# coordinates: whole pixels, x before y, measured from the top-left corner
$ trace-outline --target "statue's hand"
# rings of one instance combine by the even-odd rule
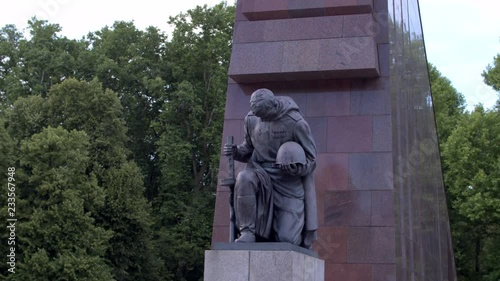
[[[293,164],[281,165],[281,169],[288,173],[288,174],[296,176],[301,175],[303,174],[305,170],[305,166],[303,164],[297,163],[291,163]]]
[[[315,230],[311,231],[305,231],[303,241],[302,246],[308,249],[311,249],[312,245],[317,238],[317,231]]]
[[[223,150],[223,154],[226,156],[234,156],[236,154],[237,146],[234,144],[230,144],[226,143],[224,146]]]

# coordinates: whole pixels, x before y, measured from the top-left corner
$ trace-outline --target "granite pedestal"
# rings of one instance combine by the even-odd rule
[[[259,281],[324,281],[324,261],[318,258],[316,253],[288,243],[250,243],[246,244],[226,243],[215,243],[212,250],[205,251],[205,260],[204,281]]]

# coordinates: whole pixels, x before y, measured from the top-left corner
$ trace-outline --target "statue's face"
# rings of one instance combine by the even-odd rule
[[[250,100],[250,108],[253,113],[258,117],[262,117],[266,111],[267,109],[266,104],[267,100],[265,98],[261,97],[257,97],[254,95],[253,94]]]

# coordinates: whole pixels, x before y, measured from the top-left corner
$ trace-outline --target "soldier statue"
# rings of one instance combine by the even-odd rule
[[[318,227],[316,197],[313,174],[316,164],[316,147],[308,124],[305,120],[297,105],[290,97],[276,96],[268,89],[260,89],[251,94],[250,105],[250,111],[245,118],[244,139],[240,145],[224,144],[224,154],[233,156],[235,160],[246,163],[246,167],[238,174],[234,187],[234,208],[236,224],[240,234],[235,243],[244,243],[262,241],[286,242],[310,249],[317,236]]]

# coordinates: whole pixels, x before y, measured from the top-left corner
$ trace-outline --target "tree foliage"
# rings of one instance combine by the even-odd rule
[[[453,226],[457,260],[459,272],[465,280],[498,280],[500,269],[497,256],[500,239],[500,161],[500,116],[499,112],[494,110],[489,111],[478,105],[473,112],[465,116],[444,146],[444,162],[446,169],[445,178],[454,221]]]
[[[112,280],[111,269],[104,260],[104,254],[108,246],[108,241],[111,233],[103,228],[95,225],[91,214],[104,203],[104,191],[98,185],[94,175],[86,173],[86,169],[89,164],[88,150],[89,142],[86,134],[75,130],[70,132],[60,127],[56,128],[49,127],[21,142],[21,151],[20,166],[24,167],[29,178],[27,184],[33,187],[28,194],[23,194],[23,199],[29,202],[24,205],[32,210],[23,213],[31,215],[20,223],[19,236],[21,240],[19,244],[23,251],[23,259],[19,263],[19,280],[78,280],[82,278],[88,280]]]
[[[222,3],[213,7],[198,7],[171,18],[169,23],[175,28],[170,41],[154,26],[139,31],[132,22],[120,21],[88,34],[79,41],[60,36],[61,26],[34,18],[29,21],[26,38],[13,24],[0,29],[0,150],[4,156],[1,167],[16,166],[16,184],[23,187],[17,193],[21,240],[18,249],[19,262],[15,280],[198,280],[202,277],[204,249],[209,248],[217,170],[234,11],[234,7]]]
[[[161,113],[153,126],[159,137],[157,142],[161,175],[161,184],[159,194],[155,201],[155,207],[161,219],[156,227],[159,231],[159,246],[166,250],[161,255],[169,272],[173,272],[172,280],[197,280],[202,277],[203,261],[203,251],[209,247],[213,217],[214,192],[216,187],[216,179],[221,137],[232,30],[235,8],[220,4],[213,7],[197,7],[170,19],[170,23],[175,26],[171,41],[167,44],[167,64],[172,74],[172,81]]]
[[[90,51],[88,55],[92,62],[89,66],[90,73],[102,83],[103,88],[110,89],[117,93],[123,107],[124,118],[128,128],[128,140],[127,145],[134,155],[135,161],[147,176],[145,180],[147,197],[151,199],[158,193],[159,173],[157,166],[158,159],[156,142],[158,137],[151,127],[151,123],[157,119],[165,98],[167,86],[167,82],[170,78],[165,61],[165,51],[166,37],[156,27],[149,27],[144,31],[138,30],[132,22],[114,22],[113,27],[107,27],[87,35]]]
[[[492,87],[497,91],[500,91],[500,54],[497,54],[495,58],[494,59],[493,65],[488,65],[485,71],[483,71],[482,75],[486,84]]]
[[[448,79],[441,74],[434,65],[430,64],[428,66],[432,93],[433,95],[433,103],[435,114],[438,136],[439,140],[441,144],[445,143],[452,132],[457,126],[460,121],[461,116],[464,114],[465,104],[465,100],[462,94],[457,91],[452,85],[449,79]]]

